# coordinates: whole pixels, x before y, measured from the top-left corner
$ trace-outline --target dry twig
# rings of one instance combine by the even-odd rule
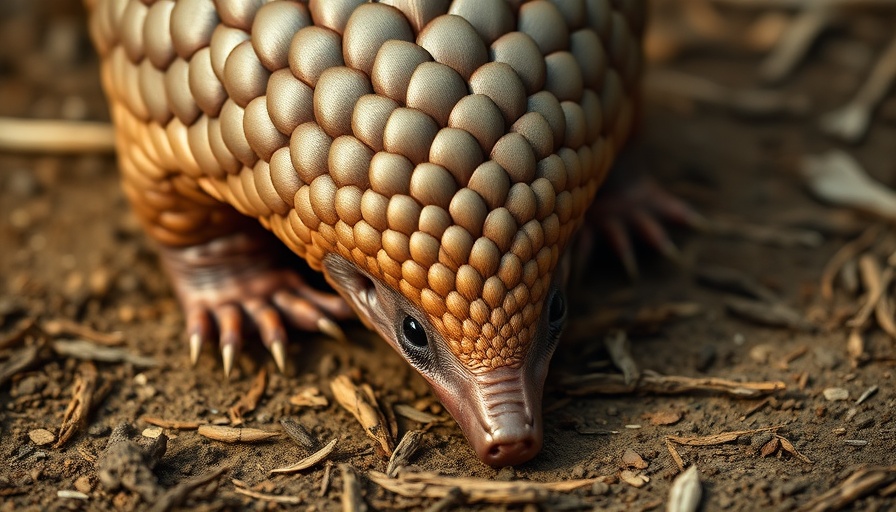
[[[124,334],[120,331],[110,332],[102,332],[85,325],[66,318],[58,318],[41,322],[40,329],[47,334],[54,337],[59,336],[70,336],[85,339],[100,345],[113,346],[121,345],[125,340]]]
[[[169,420],[152,416],[142,416],[140,420],[153,425],[167,429],[182,430],[195,430],[207,423],[204,421],[196,420],[192,421],[188,420]]]
[[[263,396],[267,385],[267,373],[266,369],[262,367],[253,382],[249,390],[240,399],[237,403],[228,410],[232,426],[238,426],[244,424],[243,415],[254,410]]]
[[[865,496],[869,495],[884,486],[893,483],[896,478],[896,466],[863,466],[858,468],[847,478],[826,492],[818,496],[798,509],[801,512],[826,512],[840,510],[846,507]]]
[[[66,410],[60,428],[58,441],[53,447],[57,449],[61,448],[86,426],[89,415],[93,407],[98,405],[110,388],[98,386],[98,374],[96,368],[92,363],[86,362],[79,366],[80,370],[76,378],[72,398]]]
[[[181,506],[192,493],[198,489],[216,480],[231,468],[225,467],[220,467],[203,474],[183,481],[163,493],[149,510],[152,512],[166,512],[170,510]]]
[[[0,151],[8,152],[51,153],[110,153],[114,151],[114,132],[111,123],[56,120],[40,120],[4,117],[0,117]]]
[[[409,464],[410,460],[421,446],[423,439],[424,431],[420,430],[414,430],[406,433],[397,446],[387,466],[386,473],[389,477],[395,477],[400,469]]]
[[[349,464],[340,464],[340,468],[343,482],[342,507],[343,512],[366,512],[368,508],[363,498],[360,482],[356,470]]]
[[[280,432],[275,432],[252,428],[239,428],[217,425],[202,425],[197,428],[199,434],[206,438],[229,443],[251,443],[264,441],[281,436]]]
[[[552,492],[568,492],[601,481],[607,482],[611,477],[602,477],[546,483],[520,480],[512,481],[499,481],[467,477],[451,477],[429,472],[404,472],[399,474],[398,478],[390,478],[386,474],[376,471],[372,471],[367,474],[373,482],[390,491],[403,496],[411,497],[443,498],[458,488],[466,497],[466,503],[489,503],[512,504],[546,502]]]
[[[616,374],[606,374],[600,373],[577,376],[571,376],[561,379],[560,384],[566,394],[577,396],[593,394],[624,394],[637,393],[680,394],[692,392],[704,392],[721,393],[740,398],[756,398],[786,389],[786,383],[779,381],[751,382],[741,382],[716,378],[695,378],[680,376],[664,376],[645,369],[637,381],[630,385],[626,384],[623,376]]]

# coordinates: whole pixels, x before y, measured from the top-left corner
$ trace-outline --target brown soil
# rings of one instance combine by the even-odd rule
[[[609,510],[661,510],[678,469],[666,447],[665,436],[699,436],[774,426],[811,464],[781,449],[765,457],[760,451],[773,435],[758,432],[725,444],[677,448],[686,464],[697,464],[704,485],[704,510],[794,510],[843,480],[862,464],[892,465],[896,438],[893,340],[874,330],[867,339],[868,360],[853,368],[847,353],[845,328],[810,332],[762,327],[730,316],[724,306],[727,293],[697,284],[694,273],[711,265],[737,269],[776,291],[788,305],[804,313],[817,301],[819,276],[830,255],[865,227],[859,220],[840,233],[826,233],[820,247],[778,247],[737,238],[676,231],[683,264],[677,265],[641,251],[641,277],[632,285],[613,256],[595,258],[573,303],[574,323],[614,307],[631,313],[643,307],[685,301],[700,305],[699,315],[658,326],[649,334],[632,334],[632,353],[640,367],[664,374],[755,381],[783,381],[788,386],[757,409],[762,399],[739,399],[708,393],[567,397],[557,380],[561,375],[610,370],[598,331],[587,339],[565,340],[557,352],[545,398],[545,449],[533,462],[497,472],[478,462],[453,420],[431,427],[413,464],[445,475],[550,481],[610,475],[609,485],[597,484],[571,492],[575,504]],[[288,375],[278,374],[262,349],[252,349],[240,357],[230,381],[224,379],[218,356],[206,349],[195,369],[189,366],[180,313],[149,242],[139,230],[120,191],[112,156],[0,155],[0,341],[28,320],[69,319],[102,332],[123,331],[125,350],[152,358],[158,365],[146,368],[130,363],[96,363],[100,384],[111,387],[79,432],[62,448],[36,444],[29,435],[42,428],[56,436],[84,363],[43,350],[39,359],[0,387],[0,510],[83,508],[93,510],[148,508],[134,491],[105,489],[99,482],[97,461],[117,424],[130,421],[140,431],[149,426],[141,416],[226,423],[228,409],[246,393],[261,365],[270,369],[270,381],[259,407],[246,417],[246,426],[279,431],[281,417],[295,417],[320,442],[341,439],[331,459],[358,469],[366,502],[375,509],[426,509],[436,500],[393,495],[363,477],[370,470],[384,471],[387,462],[350,414],[333,402],[318,410],[291,405],[288,398],[304,385],[318,386],[329,396],[329,379],[346,370],[373,386],[382,404],[411,403],[442,414],[424,383],[394,352],[357,324],[345,326],[353,343],[347,347],[316,335],[293,332]],[[814,105],[808,118],[743,119],[715,108],[671,108],[649,100],[639,145],[656,177],[710,218],[733,218],[778,227],[796,217],[829,227],[833,211],[813,201],[804,191],[795,166],[803,154],[837,145],[816,130],[816,115],[844,102],[865,75],[868,63],[855,57],[875,55],[889,34],[893,18],[857,14],[850,23],[820,43],[809,59],[780,89],[807,95]],[[0,115],[21,117],[108,119],[77,2],[47,0],[43,2],[4,1],[0,7]],[[169,447],[153,471],[163,489],[223,465],[230,468],[218,487],[202,486],[185,505],[200,510],[279,507],[235,493],[234,478],[261,492],[301,497],[306,511],[339,509],[343,479],[335,466],[328,491],[319,495],[325,465],[293,475],[269,477],[268,470],[302,459],[310,452],[285,438],[260,444],[226,444],[201,437],[195,430],[165,430]],[[752,85],[761,56],[703,47],[675,61],[674,67],[730,85]],[[849,148],[883,183],[896,183],[892,144],[896,128],[884,114],[861,147]],[[639,489],[619,479],[629,448],[645,459],[647,484]],[[0,348],[0,366],[47,337],[32,329],[23,339]],[[896,502],[875,493],[850,505],[855,510],[892,510]],[[846,388],[849,400],[829,402],[821,391],[833,387]],[[656,425],[651,420],[658,412],[682,416],[674,425]],[[86,492],[88,501],[58,497],[60,489]],[[855,399],[874,384],[880,391],[858,406]],[[524,506],[480,505],[483,510],[520,509]],[[400,432],[419,427],[415,422],[399,419]]]

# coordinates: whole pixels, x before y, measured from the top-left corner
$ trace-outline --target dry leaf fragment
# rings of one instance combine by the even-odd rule
[[[773,437],[761,447],[759,453],[764,458],[775,454],[779,450],[781,445],[780,441],[777,437]]]
[[[311,450],[315,449],[318,444],[305,427],[301,424],[291,418],[281,418],[280,423],[287,435],[300,445]]]
[[[280,432],[275,432],[252,428],[237,428],[219,425],[202,425],[198,427],[198,433],[206,438],[229,443],[247,443],[260,442],[281,436]]]
[[[784,437],[779,435],[780,434],[775,434],[775,437],[780,441],[782,449],[806,464],[813,464],[813,462],[807,457],[798,451],[796,449],[790,441]]]
[[[369,509],[363,499],[360,481],[354,467],[349,464],[340,464],[340,468],[343,482],[342,507],[343,512],[365,512]]]
[[[304,407],[319,408],[328,406],[328,401],[319,388],[315,386],[306,386],[301,388],[298,392],[289,398],[289,402],[293,405]]]
[[[671,486],[667,506],[667,512],[696,512],[702,498],[702,486],[700,480],[700,476],[696,466],[692,466],[676,477]]]
[[[874,214],[890,221],[896,220],[896,193],[870,177],[858,162],[849,154],[841,150],[833,150],[821,155],[808,155],[803,159],[802,173],[810,189],[819,199],[836,205],[849,207]]]
[[[334,450],[337,443],[338,439],[334,439],[325,446],[313,454],[289,466],[274,469],[269,472],[270,474],[291,473],[303,470],[312,467],[325,460]]]
[[[372,389],[367,383],[357,387],[347,375],[339,375],[331,381],[331,388],[335,399],[341,406],[354,415],[357,420],[361,424],[368,436],[379,444],[387,456],[391,456],[394,448],[394,441],[384,415],[379,407]]]
[[[242,396],[238,402],[228,410],[228,412],[232,425],[237,426],[244,424],[243,415],[254,410],[263,396],[267,385],[267,371],[263,366],[256,376],[246,394]]]

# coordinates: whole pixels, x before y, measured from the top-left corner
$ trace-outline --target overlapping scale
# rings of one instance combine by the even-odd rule
[[[372,4],[358,0],[267,1],[263,0],[100,0],[90,30],[104,58],[104,80],[113,104],[113,116],[123,137],[122,166],[127,193],[157,238],[179,244],[209,221],[209,214],[184,211],[182,196],[203,205],[224,200],[245,214],[258,217],[293,250],[319,269],[322,256],[336,251],[420,306],[462,362],[472,368],[519,364],[532,339],[554,269],[633,122],[644,8],[642,0],[503,1],[499,0],[383,0]],[[149,191],[166,180],[179,184],[168,195]]]

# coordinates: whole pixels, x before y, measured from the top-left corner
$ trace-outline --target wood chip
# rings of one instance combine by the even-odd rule
[[[195,430],[208,422],[203,421],[173,420],[164,419],[152,416],[143,416],[139,419],[146,423],[167,429],[182,430]]]
[[[333,439],[325,446],[313,454],[291,465],[274,469],[269,471],[269,474],[273,474],[294,473],[312,467],[325,460],[334,450],[339,439]]]
[[[202,425],[197,428],[199,434],[206,438],[229,443],[251,443],[264,441],[279,437],[281,433],[252,428],[237,428],[220,425]]]
[[[599,477],[587,479],[561,481],[548,483],[519,480],[509,481],[500,481],[468,477],[451,477],[429,472],[401,472],[397,478],[390,478],[386,474],[376,471],[369,471],[368,476],[373,482],[390,491],[403,496],[415,498],[423,497],[430,498],[443,498],[455,489],[459,489],[466,497],[466,503],[486,503],[515,504],[536,503],[548,500],[553,492],[567,492],[599,482],[612,482],[612,477]]]
[[[645,370],[637,382],[627,386],[622,375],[599,373],[565,377],[560,380],[560,385],[567,394],[577,396],[596,394],[627,394],[634,393],[679,394],[695,392],[706,392],[721,393],[740,398],[754,398],[785,390],[786,384],[780,381],[752,382],[741,382],[716,378],[695,378],[680,376],[664,376]]]
[[[331,387],[334,397],[339,404],[353,415],[362,426],[369,437],[377,442],[387,456],[391,456],[394,449],[394,441],[389,427],[372,390],[366,383],[359,386],[355,385],[347,375],[339,375],[331,381]]]
[[[343,512],[365,512],[369,509],[364,501],[359,478],[355,469],[349,464],[339,464],[343,482],[342,505]]]
[[[326,407],[330,404],[325,396],[324,396],[319,388],[315,386],[304,386],[295,394],[289,398],[290,404],[300,407],[321,408]]]
[[[854,316],[846,322],[847,326],[857,329],[863,329],[866,325],[872,314],[876,309],[884,293],[893,277],[893,269],[889,267],[886,270],[882,271],[878,262],[875,257],[870,254],[864,254],[859,258],[858,265],[863,286],[866,291],[866,296],[865,301]]]
[[[700,481],[700,475],[696,466],[691,466],[685,471],[677,476],[673,482],[669,492],[666,512],[697,512],[702,498],[702,485]]]
[[[228,410],[229,417],[233,426],[238,426],[244,423],[243,415],[252,411],[254,411],[264,394],[267,386],[267,371],[263,366],[259,371],[246,394],[242,396],[238,402]]]
[[[407,466],[410,461],[422,444],[424,435],[424,431],[420,430],[413,430],[407,432],[401,439],[387,465],[386,474],[390,477],[395,477],[401,468]]]
[[[51,346],[58,355],[75,359],[111,363],[128,363],[138,367],[145,368],[158,366],[158,362],[153,358],[136,354],[125,348],[99,345],[87,340],[80,339],[78,340],[57,340],[52,342]]]

